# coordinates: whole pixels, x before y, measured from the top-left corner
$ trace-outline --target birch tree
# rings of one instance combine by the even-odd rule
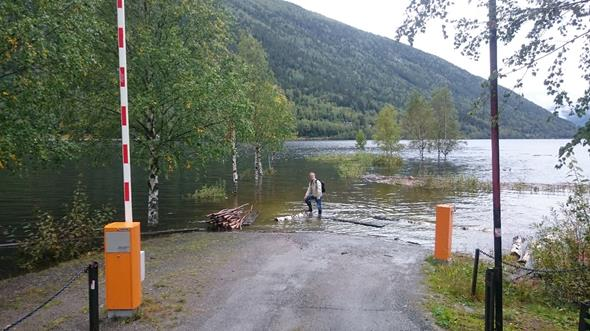
[[[0,1],[0,169],[19,170],[28,163],[69,160],[80,156],[86,149],[82,142],[96,140],[94,128],[107,125],[105,120],[117,107],[105,108],[105,104],[116,101],[116,48],[116,38],[111,28],[112,24],[103,13],[112,7],[102,2],[90,2],[81,0],[61,1],[30,0],[26,1]],[[119,125],[115,120],[112,130]]]
[[[400,128],[398,122],[398,111],[391,105],[385,105],[378,114],[375,123],[375,127],[374,138],[379,146],[386,154],[389,157],[393,156],[393,153],[398,151],[400,148],[399,142],[400,138]]]
[[[564,109],[581,116],[587,112],[590,105],[590,0],[498,0],[497,15],[498,42],[507,45],[516,45],[515,50],[503,60],[504,67],[497,73],[501,77],[511,74],[519,74],[515,88],[524,86],[526,73],[536,76],[542,76],[547,95],[552,97],[555,107],[554,114]],[[456,15],[455,13],[465,12],[464,3],[459,4],[448,0],[411,0],[406,10],[404,23],[397,29],[397,40],[406,39],[411,45],[419,34],[425,32],[430,22],[439,22],[445,38],[452,37],[454,46],[464,55],[477,60],[483,45],[488,43],[488,18]],[[590,121],[581,127],[571,141],[560,149],[560,166],[564,165],[572,154],[576,145],[588,146],[590,142]],[[566,80],[569,74],[577,76],[583,85],[583,92],[578,96],[572,96],[571,87]],[[488,0],[475,0],[468,4],[475,7],[487,7]],[[568,63],[573,59],[576,63],[575,69],[568,69]],[[454,27],[454,35],[447,33],[450,26]],[[549,65],[539,65],[543,62]]]
[[[256,180],[264,174],[262,162],[263,149],[268,148],[271,152],[280,148],[285,140],[292,136],[295,129],[295,122],[292,105],[286,97],[284,91],[279,87],[269,66],[266,53],[261,44],[251,34],[241,33],[238,45],[238,53],[248,67],[248,93],[249,99],[254,109],[252,115],[252,135],[249,140],[254,148],[254,172]]]
[[[228,31],[220,8],[212,1],[196,1],[164,2],[141,0],[127,3],[128,22],[129,78],[131,132],[134,143],[132,149],[138,160],[144,161],[148,169],[148,224],[153,225],[159,222],[158,204],[159,198],[159,177],[162,171],[171,171],[180,166],[189,167],[214,155],[221,155],[223,147],[221,142],[225,132],[223,113],[226,101],[220,91],[224,91],[225,78],[222,65],[229,55],[227,49]]]
[[[411,95],[406,111],[402,117],[402,127],[405,133],[406,138],[411,140],[409,147],[417,150],[421,161],[424,161],[424,153],[430,146],[434,133],[434,119],[431,106],[426,101],[423,96],[416,92]]]
[[[247,94],[248,93],[247,68],[239,56],[233,55],[228,71],[224,92],[224,97],[227,101],[224,114],[227,127],[226,139],[229,143],[230,155],[232,167],[232,174],[233,192],[237,194],[239,177],[238,168],[238,142],[244,142],[253,135],[252,122],[252,118],[253,108]]]
[[[454,104],[450,90],[447,88],[441,88],[434,91],[432,95],[431,105],[435,121],[434,136],[432,147],[437,153],[437,163],[441,162],[441,153],[446,162],[448,154],[459,147],[459,140],[460,134],[459,127],[460,125],[457,116],[457,111]]]

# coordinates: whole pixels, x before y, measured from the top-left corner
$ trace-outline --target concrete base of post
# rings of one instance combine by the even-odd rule
[[[107,312],[107,316],[109,319],[116,318],[130,318],[136,315],[137,310],[110,310],[108,311]]]

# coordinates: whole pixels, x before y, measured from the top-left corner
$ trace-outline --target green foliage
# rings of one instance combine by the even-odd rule
[[[432,108],[435,122],[434,129],[434,135],[431,148],[437,151],[438,159],[439,162],[442,154],[445,161],[446,161],[448,154],[455,150],[459,147],[459,141],[460,133],[459,129],[460,125],[458,119],[457,114],[450,90],[447,88],[442,88],[435,90],[432,94],[431,106]]]
[[[423,180],[419,180],[416,186],[422,188],[426,189],[453,192],[491,192],[491,183],[479,180],[478,178],[469,176],[425,176]]]
[[[455,99],[463,135],[467,138],[489,138],[489,112],[473,107],[473,101],[482,95],[481,79],[439,58],[398,42],[358,30],[346,25],[310,12],[287,2],[268,0],[228,0],[227,4],[241,28],[247,29],[262,43],[268,54],[269,63],[279,83],[296,105],[299,136],[315,137],[320,136],[353,139],[358,129],[368,129],[377,110],[389,103],[400,109],[404,108],[412,91],[417,90],[427,95],[440,86],[449,86]],[[503,138],[570,138],[575,131],[574,125],[558,118],[547,121],[549,115],[546,110],[515,94],[509,98],[501,100],[502,115],[501,120]],[[508,89],[500,88],[500,96],[508,93]]]
[[[432,314],[437,325],[449,330],[474,330],[483,329],[483,313],[484,309],[483,292],[483,285],[485,277],[485,269],[490,266],[485,262],[480,262],[477,291],[475,297],[471,297],[470,288],[472,276],[473,260],[471,256],[454,255],[449,263],[440,263],[430,257],[424,267],[426,281],[431,293],[425,304]],[[514,283],[504,282],[504,330],[573,330],[577,324],[577,306],[561,305],[547,297],[542,286],[535,282],[525,280]]]
[[[359,150],[364,151],[367,141],[364,133],[362,130],[358,130],[355,139],[356,139],[356,143],[355,147]]]
[[[116,100],[115,55],[110,55],[114,61],[105,60],[104,54],[110,53],[117,40],[112,30],[111,14],[107,17],[101,13],[113,6],[105,2],[90,2],[82,0],[62,1],[33,0],[29,1],[0,1],[0,169],[19,170],[25,163],[57,161],[75,158],[83,149],[74,142],[83,138],[92,138],[93,127],[101,125],[99,119],[107,117],[109,110],[103,107],[105,100]]]
[[[574,183],[574,191],[559,211],[553,210],[550,217],[546,218],[537,228],[537,233],[533,248],[536,267],[546,269],[573,269],[578,271],[563,273],[551,273],[543,275],[545,287],[553,300],[561,302],[582,302],[590,299],[590,247],[590,201],[588,181],[581,178],[581,170],[573,160],[568,164]]]
[[[572,141],[563,146],[559,150],[559,163],[557,167],[560,168],[564,165],[567,164],[568,160],[574,157],[574,147],[579,145],[588,149],[590,155],[590,121],[588,121],[585,126],[579,128],[578,132],[573,137]]]
[[[220,200],[226,198],[226,190],[224,181],[213,185],[204,185],[193,194],[193,197],[199,199]]]
[[[338,164],[337,169],[338,176],[345,179],[350,179],[359,178],[366,174],[368,168],[368,164],[363,162],[360,160],[350,160],[350,161]]]
[[[555,107],[555,115],[561,109],[583,116],[590,106],[590,89],[585,89],[582,95],[576,99],[572,97],[571,86],[563,82],[572,74],[577,74],[580,80],[586,82],[590,74],[590,63],[586,52],[590,47],[590,39],[581,37],[580,31],[588,32],[589,28],[587,1],[529,1],[499,1],[495,12],[498,18],[497,31],[498,43],[515,45],[513,53],[503,60],[504,65],[498,73],[499,78],[516,71],[530,72],[534,76],[538,76],[540,71],[539,63],[547,64],[544,82],[548,96],[552,96]],[[471,1],[471,8],[445,0],[411,0],[406,8],[405,19],[397,31],[397,40],[406,37],[411,45],[417,35],[424,32],[431,21],[443,21],[443,33],[447,38],[446,26],[451,24],[454,31],[454,47],[461,50],[461,53],[474,59],[479,60],[482,43],[487,42],[488,32],[487,25],[482,24],[488,17],[474,17],[470,13],[465,17],[456,16],[456,12],[468,13],[473,9],[487,7],[488,0]],[[576,136],[563,152],[573,151],[570,146],[580,144],[587,145],[590,140],[590,132],[587,126],[579,130]],[[516,82],[515,89],[524,86],[526,74]],[[578,66],[569,68],[567,64],[576,56]],[[514,125],[530,125],[515,120]],[[509,112],[504,112],[501,117],[509,116]],[[501,119],[501,126],[508,124]],[[559,38],[547,37],[560,35]],[[560,151],[560,157],[565,156]]]
[[[274,151],[280,149],[284,141],[292,137],[295,130],[295,121],[293,111],[293,104],[286,98],[284,91],[277,85],[274,75],[269,66],[266,53],[263,47],[255,38],[248,34],[242,32],[238,46],[238,54],[247,67],[246,72],[248,79],[247,95],[254,109],[252,116],[253,134],[250,140],[253,144],[268,148]]]
[[[372,164],[376,167],[384,168],[390,171],[396,171],[400,169],[403,164],[403,159],[399,156],[395,155],[393,156],[381,155],[377,155],[379,156],[374,156]]]
[[[21,267],[30,270],[51,265],[55,263],[76,258],[82,254],[90,251],[99,249],[102,245],[102,233],[104,225],[113,220],[114,210],[108,207],[93,210],[83,189],[79,185],[73,194],[72,202],[66,206],[67,214],[59,219],[45,212],[40,213],[36,222],[28,223],[23,227],[25,238],[19,241],[19,258]]]
[[[306,137],[328,137],[338,139],[353,139],[358,129],[367,128],[371,126],[376,111],[370,111],[363,113],[356,111],[349,107],[341,107],[323,98],[307,95],[302,95],[288,90],[289,99],[296,101],[297,124],[297,131],[299,136]]]
[[[375,130],[373,138],[384,152],[385,152],[387,156],[391,156],[401,148],[399,144],[400,134],[400,130],[398,122],[398,114],[395,108],[390,105],[385,105],[380,111],[375,122]]]
[[[336,167],[339,177],[346,179],[350,179],[359,178],[366,174],[368,170],[372,165],[374,157],[372,154],[362,152],[358,152],[353,154],[336,154],[322,155],[309,158],[311,160],[321,162],[326,162],[332,164]]]
[[[405,137],[411,140],[409,147],[418,151],[421,160],[424,160],[424,153],[431,145],[435,130],[436,124],[431,105],[427,103],[423,96],[416,92],[411,95],[406,111],[402,117],[402,127],[405,133]]]
[[[309,160],[320,162],[324,162],[332,164],[336,167],[339,177],[349,179],[359,178],[363,176],[373,167],[379,167],[384,168],[390,171],[398,171],[404,161],[398,156],[390,156],[376,155],[362,152],[358,152],[353,154],[332,154],[310,157]]]
[[[140,161],[147,161],[156,175],[160,168],[171,170],[188,163],[194,163],[220,153],[223,145],[218,143],[225,133],[224,113],[233,105],[227,97],[237,84],[231,80],[232,59],[227,49],[229,34],[226,18],[220,8],[211,0],[201,1],[160,2],[156,1],[134,1],[126,3],[129,56],[129,93],[134,96],[130,103],[131,132],[134,142],[133,150]]]

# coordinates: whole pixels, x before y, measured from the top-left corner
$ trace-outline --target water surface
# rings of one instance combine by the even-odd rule
[[[381,236],[395,240],[404,240],[427,246],[433,246],[435,204],[452,203],[456,206],[453,250],[470,251],[477,247],[489,249],[492,245],[491,193],[468,193],[454,194],[367,182],[361,179],[348,181],[339,178],[333,164],[309,160],[309,156],[333,153],[355,153],[354,141],[294,141],[288,142],[275,161],[276,172],[271,176],[265,176],[261,183],[256,183],[251,175],[253,160],[248,150],[243,151],[240,160],[241,180],[239,194],[219,201],[198,200],[189,196],[202,185],[226,182],[230,192],[230,160],[219,160],[202,170],[180,170],[162,177],[160,187],[160,225],[154,229],[194,227],[206,227],[204,220],[207,213],[244,203],[253,203],[260,212],[259,220],[246,231],[325,231],[364,236]],[[108,204],[118,209],[118,219],[123,219],[120,186],[122,174],[118,161],[114,160],[110,167],[94,168],[83,163],[70,164],[58,169],[32,170],[23,175],[0,173],[0,225],[18,227],[32,221],[37,210],[48,211],[57,215],[62,214],[78,181],[86,186],[92,202],[97,205]],[[555,184],[568,181],[566,169],[555,170],[558,149],[567,140],[502,140],[500,144],[501,152],[501,181]],[[533,233],[532,226],[566,199],[566,193],[539,193],[502,191],[502,211],[504,246],[509,247],[512,236]],[[490,142],[486,140],[468,140],[460,151],[451,154],[442,171],[448,173],[471,176],[488,181],[491,176]],[[273,220],[275,216],[294,214],[304,210],[303,196],[306,188],[306,173],[314,170],[327,185],[328,191],[324,199],[324,217],[278,223]],[[147,201],[146,172],[136,166],[133,170],[133,195],[135,219],[145,220]],[[362,220],[371,220],[375,216],[389,220],[385,228],[377,228],[332,221],[333,218]],[[405,150],[401,154],[405,161],[401,174],[415,175],[418,162],[415,151]],[[589,155],[581,150],[578,154],[580,167],[590,169]],[[435,155],[429,155],[428,167],[437,172]],[[378,148],[370,141],[366,149],[371,153],[379,153]],[[0,243],[7,240],[6,235],[0,234]],[[144,225],[144,231],[152,230]]]

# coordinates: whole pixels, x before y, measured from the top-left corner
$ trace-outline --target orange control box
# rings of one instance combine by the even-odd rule
[[[116,222],[106,225],[104,229],[105,265],[105,291],[106,307],[110,315],[117,316],[124,316],[138,308],[141,303],[142,299],[140,260],[141,240],[139,222]]]
[[[448,261],[451,255],[453,216],[453,212],[454,206],[446,204],[436,205],[436,215],[435,238],[435,244],[434,255],[435,259],[440,260]]]

